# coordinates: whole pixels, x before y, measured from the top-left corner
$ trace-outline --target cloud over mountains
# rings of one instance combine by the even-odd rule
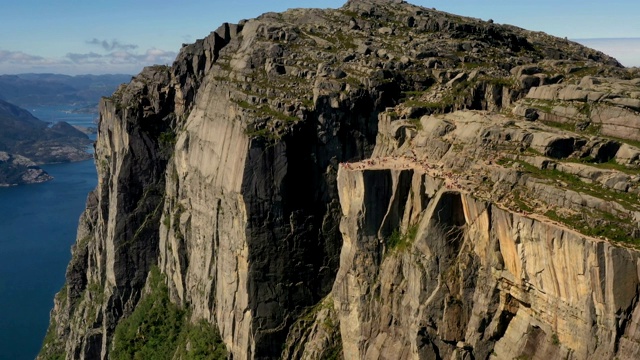
[[[11,74],[30,72],[46,72],[70,74],[88,74],[121,73],[136,74],[145,66],[157,64],[172,64],[178,52],[164,50],[156,48],[150,48],[144,51],[139,51],[139,46],[134,44],[127,44],[115,39],[111,40],[93,38],[86,41],[86,45],[94,46],[94,50],[83,52],[70,52],[59,58],[50,58],[18,51],[0,50],[0,73]]]
[[[39,56],[30,55],[23,52],[18,51],[14,51],[0,50],[0,63],[16,64],[31,63],[31,64],[36,63],[42,63],[48,61],[44,58]]]
[[[84,53],[69,53],[64,57],[76,64],[84,64],[127,65],[125,64],[137,65],[170,64],[175,58],[177,54],[176,52],[161,50],[162,49],[151,48],[141,54],[123,50],[112,51],[106,54],[99,54],[94,52]]]
[[[116,39],[103,39],[93,38],[84,42],[87,52],[70,52],[61,57],[55,58],[45,57],[20,51],[13,51],[0,49],[0,74],[13,74],[29,72],[40,73],[44,72],[70,74],[95,74],[116,73],[137,74],[145,66],[157,64],[172,64],[178,52],[154,48],[149,48],[141,52],[139,45],[126,43]],[[575,39],[579,43],[602,51],[617,58],[624,66],[640,66],[640,38],[631,38],[627,39]]]

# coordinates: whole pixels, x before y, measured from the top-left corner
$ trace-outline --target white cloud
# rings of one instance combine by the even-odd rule
[[[16,65],[36,65],[49,64],[53,61],[51,59],[47,59],[40,56],[36,56],[28,54],[18,51],[14,51],[0,50],[0,63]]]
[[[75,53],[68,53],[65,57],[77,64],[97,63],[101,61],[104,57],[104,55],[99,54],[92,52],[90,53],[81,54]]]
[[[104,40],[100,40],[94,37],[92,40],[85,42],[88,44],[101,46],[105,51],[110,51],[118,49],[125,50],[132,50],[138,48],[138,46],[134,44],[125,44],[118,41],[114,39],[110,41]]]
[[[155,48],[148,49],[144,52],[134,52],[132,48],[127,49],[116,45],[117,50],[111,51],[103,54],[95,52],[79,53],[67,53],[63,58],[48,58],[17,51],[0,50],[0,74],[14,74],[30,72],[47,72],[67,74],[94,74],[117,73],[137,74],[145,66],[157,64],[172,64],[177,54],[176,52],[163,50]]]
[[[145,55],[138,59],[142,61],[142,62],[158,64],[165,64],[173,62],[178,53],[175,52],[162,50],[157,48],[153,48],[147,50]]]

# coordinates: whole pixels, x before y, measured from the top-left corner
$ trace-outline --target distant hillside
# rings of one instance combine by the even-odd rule
[[[22,184],[29,184],[45,182],[52,179],[52,177],[42,169],[26,158],[18,155],[14,155],[0,151],[0,186],[8,186]]]
[[[119,85],[130,81],[131,76],[123,74],[107,75],[82,75],[74,76],[55,74],[19,74],[17,75],[0,75],[0,99],[25,107],[41,105],[48,105],[71,104],[81,107],[96,105],[100,97],[112,94]]]
[[[86,148],[91,142],[87,135],[65,122],[56,123],[52,125],[38,119],[25,110],[6,101],[0,100],[0,151],[0,186],[46,181],[51,178],[45,173],[36,164],[78,161],[88,159],[92,156],[86,152]]]

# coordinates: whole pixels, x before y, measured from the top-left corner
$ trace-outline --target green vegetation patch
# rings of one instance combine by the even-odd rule
[[[416,238],[418,230],[418,223],[413,225],[409,226],[405,233],[401,233],[399,229],[395,229],[391,234],[387,240],[387,246],[389,250],[398,251],[403,251],[409,248],[413,243]]]
[[[540,99],[524,99],[523,102],[525,105],[533,107],[546,113],[551,113],[554,107],[560,103],[560,102],[556,100],[556,101]]]
[[[572,122],[566,122],[546,121],[542,121],[545,125],[559,129],[572,132],[576,132],[575,124]]]
[[[355,45],[353,35],[345,33],[340,30],[339,30],[333,34],[335,41],[334,43],[340,44],[341,45],[347,49],[354,49],[358,47]]]
[[[57,323],[54,316],[52,317],[43,342],[38,358],[45,360],[63,360],[66,358],[64,346],[64,343],[61,338],[57,336],[56,331]],[[67,308],[67,300],[68,288],[66,283],[55,296],[55,303],[59,304],[59,308],[64,312]]]
[[[38,356],[39,359],[48,360],[64,360],[65,358],[64,344],[61,339],[57,337],[55,330],[57,326],[56,320],[52,318],[44,339],[42,347]]]
[[[226,349],[217,331],[211,324],[203,321],[197,324],[190,324],[187,310],[182,309],[170,301],[164,276],[160,272],[156,266],[151,271],[149,282],[150,292],[144,295],[131,315],[120,322],[116,327],[110,359],[173,359],[176,353],[182,354],[182,359],[226,359]]]
[[[178,340],[178,349],[176,353],[177,358],[185,360],[208,360],[227,359],[227,353],[226,348],[216,328],[206,321],[202,320],[195,324],[187,324],[181,333]]]
[[[465,80],[454,85],[453,88],[443,93],[441,97],[436,101],[425,101],[419,98],[426,92],[410,91],[403,92],[404,98],[403,105],[406,107],[414,107],[428,110],[428,113],[447,113],[460,108],[464,108],[469,105],[470,99],[472,99],[473,93],[479,84],[478,80]],[[487,78],[487,81],[492,82],[497,82],[502,84],[499,79]]]
[[[251,127],[247,127],[244,132],[245,134],[246,135],[252,138],[262,138],[266,140],[271,142],[275,142],[281,139],[281,135],[273,132],[266,128],[256,129]]]
[[[637,204],[638,200],[637,195],[631,193],[621,192],[605,188],[595,183],[590,184],[583,181],[576,175],[571,174],[555,169],[540,169],[522,160],[515,161],[524,167],[525,171],[537,178],[554,180],[566,183],[568,188],[574,191],[583,193],[597,198],[614,200],[629,210],[637,211]]]
[[[516,205],[520,210],[528,212],[533,212],[533,208],[526,203],[518,190],[514,190],[513,193],[513,200]]]
[[[631,168],[622,164],[618,163],[614,158],[610,159],[606,162],[597,162],[597,160],[590,156],[586,157],[577,159],[571,158],[565,160],[564,162],[576,163],[583,164],[587,164],[592,167],[605,170],[613,170],[625,173],[631,175],[637,175],[637,169]]]
[[[625,213],[615,216],[608,212],[595,209],[584,209],[585,214],[565,215],[558,214],[555,210],[549,210],[544,214],[550,219],[556,221],[576,230],[585,235],[593,237],[605,237],[611,240],[639,246],[640,241],[629,236],[629,229],[633,226],[632,221]],[[626,208],[635,210],[637,203],[637,197],[633,194],[619,192],[607,189],[597,185],[583,182],[578,176],[553,169],[540,169],[521,160],[516,160],[524,169],[528,173],[537,178],[563,182],[574,191],[600,198],[614,200]],[[514,201],[522,210],[529,211],[528,207],[521,197],[518,191],[514,197]],[[600,219],[596,224],[591,219]]]
[[[298,334],[293,339],[305,338],[313,331],[316,324],[320,326],[329,336],[328,346],[321,351],[319,358],[327,360],[334,360],[343,359],[343,347],[339,329],[339,322],[333,310],[334,306],[333,298],[328,296],[321,300],[315,305],[308,308],[304,312],[291,327],[290,334]],[[287,341],[283,354],[283,358],[289,358],[291,354],[301,352],[305,344],[304,343]],[[319,313],[324,310],[328,310],[325,318],[320,321],[318,317]]]
[[[159,136],[159,142],[161,149],[161,150],[165,150],[168,151],[172,150],[176,143],[177,139],[176,133],[172,130],[171,129],[161,133]]]
[[[595,76],[600,74],[601,70],[599,67],[595,66],[585,66],[585,67],[570,69],[569,75],[568,73],[569,78],[574,79],[580,80],[581,79],[585,76]]]
[[[174,351],[177,346],[177,341],[182,329],[185,312],[176,305],[170,302],[168,294],[168,289],[159,270],[154,267],[151,272],[150,281],[150,293],[144,295],[133,313],[127,318],[120,322],[116,328],[111,355],[111,359],[171,359]]]
[[[280,140],[287,127],[300,121],[299,117],[290,116],[275,110],[268,105],[256,106],[244,100],[233,100],[237,105],[254,113],[259,120],[259,124],[257,123],[247,125],[244,134],[252,138],[262,138],[274,142]],[[307,105],[311,105],[313,102],[307,102]],[[274,123],[275,121],[279,121],[279,123]]]
[[[580,215],[566,216],[560,215],[554,210],[550,210],[545,213],[545,216],[552,220],[566,225],[577,230],[584,235],[592,237],[604,237],[611,240],[636,246],[640,244],[638,240],[630,237],[624,227],[619,225],[623,224],[629,225],[628,222],[616,217],[609,213],[601,211],[593,211],[590,217],[598,217],[605,222],[598,226],[593,226]]]
[[[510,88],[514,87],[516,82],[514,78],[508,77],[484,77],[480,80],[497,87],[505,87]]]
[[[417,129],[419,131],[423,129],[423,126],[420,119],[418,118],[412,118],[408,120],[408,122],[416,127],[416,131]]]

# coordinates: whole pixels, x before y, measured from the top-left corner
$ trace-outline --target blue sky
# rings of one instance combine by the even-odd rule
[[[30,72],[51,72],[71,74],[96,73],[137,73],[144,65],[171,63],[182,44],[205,36],[224,22],[235,22],[244,18],[251,18],[268,11],[282,11],[292,7],[340,7],[345,1],[302,1],[194,0],[55,0],[15,0],[3,4],[0,14],[0,74]],[[640,2],[628,0],[594,1],[587,0],[539,1],[506,0],[412,0],[415,4],[454,13],[518,26],[576,40],[606,52],[617,58],[626,66],[640,66]],[[610,40],[583,40],[605,38]]]

